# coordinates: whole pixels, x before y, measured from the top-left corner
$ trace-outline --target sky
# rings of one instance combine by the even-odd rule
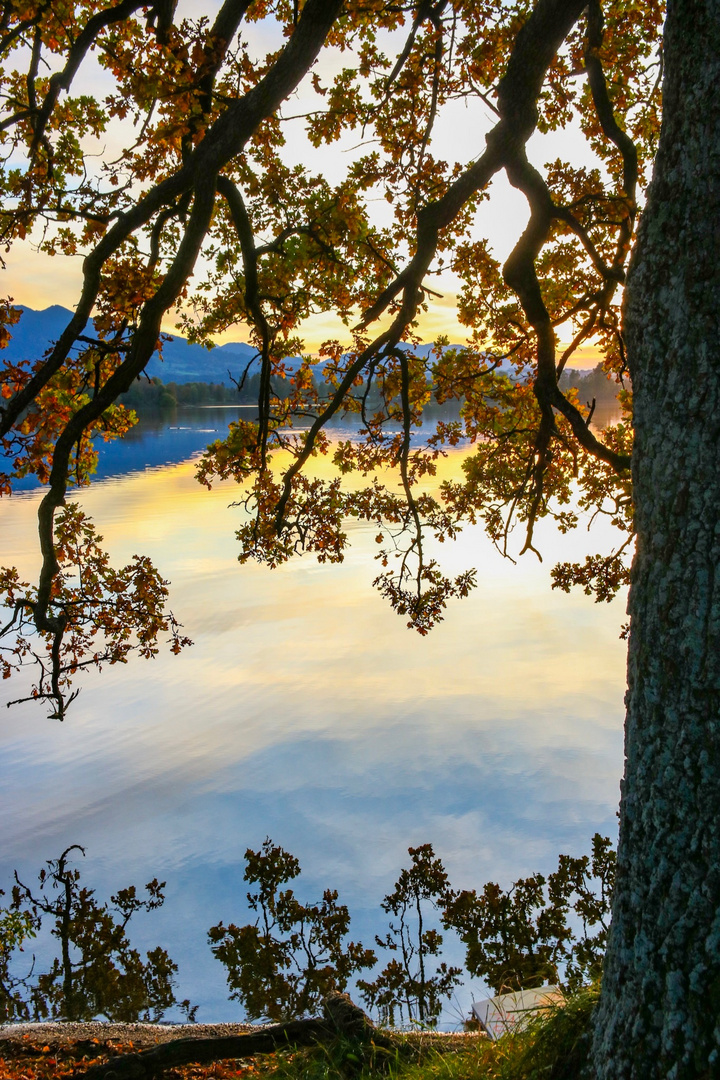
[[[82,257],[52,257],[37,251],[37,236],[30,235],[25,242],[18,242],[6,256],[0,295],[13,297],[14,302],[40,310],[55,303],[72,310],[77,300],[82,282]],[[438,159],[466,164],[485,149],[485,135],[497,119],[483,103],[456,102],[444,107],[435,126],[431,149]],[[473,227],[475,235],[485,237],[497,259],[506,259],[523,230],[529,215],[526,199],[500,174],[492,181],[489,199],[480,204]],[[351,161],[368,148],[357,146],[357,134],[347,135],[331,145],[314,150],[306,140],[302,119],[286,125],[284,157],[288,164],[305,163],[321,172],[331,184],[342,180]],[[443,333],[454,343],[465,343],[468,330],[458,322],[456,304],[459,280],[450,272],[432,279],[431,285],[441,296],[430,298],[429,310],[420,316],[419,329],[423,341],[431,341]],[[546,163],[559,157],[583,164],[596,164],[581,133],[568,130],[544,135],[534,134],[528,142],[528,157],[541,171]],[[335,338],[348,340],[347,329],[332,311],[312,316],[302,327],[306,351],[315,353],[323,341]],[[103,97],[114,89],[114,80],[91,57],[76,78],[72,91]],[[303,114],[319,102],[306,80],[286,104],[285,115]],[[268,22],[251,25],[247,31],[259,57],[277,45]],[[212,0],[187,0],[179,5],[176,19],[206,15],[211,19],[218,5]],[[111,126],[92,150],[114,158],[125,141],[118,125]],[[349,62],[347,54],[327,49],[314,69],[325,79]],[[593,344],[581,348],[570,363],[577,367],[593,367],[602,358]],[[217,343],[248,340],[247,328],[236,325],[217,337]],[[391,209],[381,199],[373,208],[373,218],[380,226],[389,220]],[[170,315],[163,326],[166,331],[175,332],[175,317]]]

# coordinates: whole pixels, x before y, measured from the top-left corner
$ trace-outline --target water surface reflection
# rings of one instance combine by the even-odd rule
[[[101,894],[156,876],[167,880],[167,906],[138,926],[138,944],[161,942],[180,963],[181,994],[201,1003],[200,1020],[235,1018],[236,1006],[226,1000],[222,971],[205,944],[205,931],[215,922],[245,916],[242,853],[268,835],[298,856],[305,871],[304,899],[334,885],[355,914],[353,934],[368,940],[380,928],[378,902],[394,881],[409,846],[432,841],[458,888],[550,868],[559,850],[580,854],[597,828],[613,836],[622,752],[624,645],[618,638],[624,602],[607,606],[550,591],[547,564],[589,550],[587,536],[559,537],[546,528],[540,538],[545,564],[525,556],[516,567],[500,559],[476,527],[441,554],[454,571],[478,565],[480,586],[468,599],[450,606],[445,620],[426,639],[408,631],[369,585],[376,573],[373,532],[351,523],[353,547],[341,567],[321,566],[306,558],[274,571],[238,565],[232,488],[222,485],[209,493],[195,484],[191,461],[104,479],[80,495],[118,563],[136,552],[149,553],[172,583],[172,606],[197,644],[179,658],[168,655],[88,676],[65,724],[47,721],[42,710],[25,706],[4,713],[0,733],[3,768],[0,886],[7,887],[14,866],[26,877],[72,842],[87,846],[86,876]],[[0,504],[0,544],[4,561],[34,573],[36,492]],[[459,453],[445,467],[459,469]]]

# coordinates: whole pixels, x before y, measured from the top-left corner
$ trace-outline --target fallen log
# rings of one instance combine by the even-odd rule
[[[366,1014],[352,1002],[348,995],[335,992],[325,997],[322,1018],[309,1018],[270,1025],[239,1035],[177,1039],[138,1053],[119,1055],[107,1062],[93,1065],[85,1070],[76,1070],[72,1076],[84,1080],[148,1080],[167,1068],[193,1064],[202,1065],[225,1059],[242,1059],[286,1049],[317,1045],[341,1036],[386,1049],[396,1045],[391,1037],[378,1030]]]

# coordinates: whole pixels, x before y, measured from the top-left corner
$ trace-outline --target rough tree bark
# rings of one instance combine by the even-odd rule
[[[626,747],[615,906],[601,1000],[596,1021],[593,1058],[597,1080],[678,1080],[720,1076],[720,572],[720,98],[720,5],[717,0],[671,0],[665,35],[664,118],[653,182],[629,276],[625,315],[627,348],[634,391],[636,439],[632,463],[638,544],[631,585]]]

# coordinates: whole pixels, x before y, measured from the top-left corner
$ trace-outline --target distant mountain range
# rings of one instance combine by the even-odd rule
[[[233,342],[207,349],[200,345],[190,343],[182,337],[173,335],[163,346],[163,360],[155,353],[145,370],[150,377],[157,377],[164,383],[186,383],[191,382],[218,383],[231,387],[233,383],[228,372],[238,379],[255,354],[255,350],[245,343]],[[58,304],[39,311],[25,306],[20,307],[23,313],[18,324],[11,328],[12,337],[2,358],[16,361],[22,359],[38,359],[59,337],[72,317],[72,312]]]
[[[257,355],[251,346],[241,342],[231,342],[208,349],[200,345],[190,343],[181,336],[172,335],[163,347],[163,359],[155,353],[146,368],[146,374],[152,378],[158,378],[164,383],[215,383],[230,387],[234,385],[231,377],[240,378],[249,362]],[[12,337],[2,357],[9,360],[38,359],[58,339],[72,317],[72,312],[59,305],[54,305],[42,310],[35,310],[18,304],[23,313],[19,323],[11,328]],[[428,343],[415,348],[418,355],[429,355],[433,346]],[[286,359],[286,367],[291,370],[300,364],[300,357]]]

